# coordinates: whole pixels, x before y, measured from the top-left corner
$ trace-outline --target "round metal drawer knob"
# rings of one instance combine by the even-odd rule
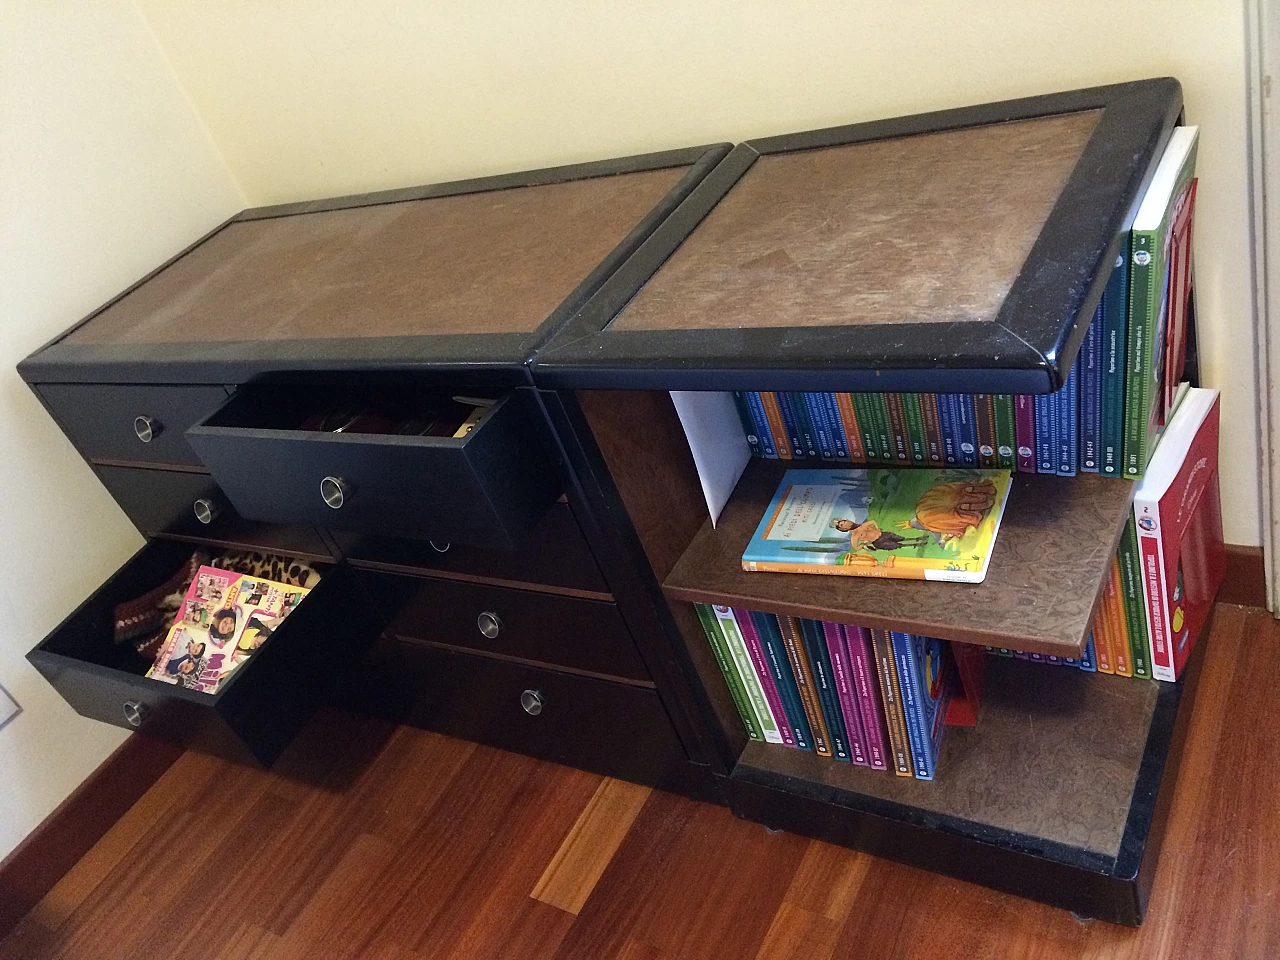
[[[137,416],[134,421],[134,431],[139,440],[144,443],[148,443],[161,433],[162,427],[160,423],[147,416]]]
[[[333,476],[325,476],[320,483],[320,493],[325,504],[332,509],[339,509],[344,505],[345,499],[352,490],[342,478]]]
[[[218,512],[217,506],[210,498],[201,498],[194,501],[193,510],[195,516],[199,522],[206,525],[211,524],[216,517]]]
[[[531,716],[537,716],[542,712],[544,704],[543,698],[539,691],[533,690],[526,690],[521,694],[520,701],[521,705],[525,712]]]
[[[136,701],[126,701],[123,705],[123,711],[126,721],[133,727],[140,727],[145,715],[146,709],[142,704]]]
[[[483,612],[477,616],[477,625],[479,630],[484,637],[491,640],[497,638],[501,629],[501,621],[496,613],[488,612]]]

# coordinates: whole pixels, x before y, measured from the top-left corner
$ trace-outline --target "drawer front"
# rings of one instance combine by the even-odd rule
[[[226,402],[227,394],[222,386],[78,384],[40,384],[37,388],[41,396],[54,412],[78,449],[88,458],[193,465],[200,465],[200,460],[184,437],[185,430]],[[138,418],[147,418],[148,424],[135,423]]]
[[[266,522],[312,524],[364,533],[424,539],[486,547],[514,548],[560,494],[558,479],[524,410],[514,396],[501,398],[474,429],[464,438],[404,436],[257,428],[252,424],[264,401],[236,396],[222,410],[188,431],[188,438],[241,516]]]
[[[659,786],[682,781],[688,761],[656,693],[650,690],[410,644],[400,644],[400,664],[417,685],[407,723],[607,775]]]
[[[211,476],[204,474],[121,467],[97,467],[98,475],[113,497],[141,532],[147,535],[175,536],[216,546],[281,553],[313,559],[332,559],[332,552],[312,527],[261,524],[243,520],[226,500]]]
[[[389,625],[388,632],[399,637],[467,648],[486,653],[603,675],[646,681],[651,680],[615,604],[463,582],[359,571]]]
[[[569,505],[559,501],[552,505],[542,518],[514,549],[489,549],[441,541],[433,543],[417,540],[382,538],[336,533],[335,537],[343,553],[353,561],[417,569],[429,572],[549,585],[602,594],[608,593],[609,589]]]
[[[343,670],[359,660],[382,626],[365,594],[344,566],[328,568],[319,583],[262,647],[212,695],[190,691],[144,677],[147,666],[129,647],[113,643],[113,610],[116,604],[140,596],[163,582],[190,556],[190,545],[157,540],[147,545],[27,655],[29,660],[79,714],[129,729],[138,729],[186,744],[223,741],[269,765],[331,693]]]

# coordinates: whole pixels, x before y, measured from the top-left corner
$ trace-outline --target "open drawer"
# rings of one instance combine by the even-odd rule
[[[241,517],[273,523],[315,524],[359,532],[481,546],[513,547],[555,501],[560,491],[553,465],[544,452],[534,423],[515,394],[502,395],[491,402],[472,403],[455,399],[456,391],[395,387],[374,391],[264,383],[243,388],[217,411],[187,431],[187,438]]]
[[[139,729],[186,744],[211,745],[220,751],[242,752],[241,747],[263,764],[271,764],[326,697],[330,686],[376,636],[382,625],[364,591],[344,565],[312,564],[323,577],[258,650],[210,695],[145,677],[148,664],[127,644],[114,643],[113,612],[117,604],[140,596],[165,582],[192,553],[190,544],[155,540],[144,547],[27,655],[30,661],[80,715],[130,729]]]

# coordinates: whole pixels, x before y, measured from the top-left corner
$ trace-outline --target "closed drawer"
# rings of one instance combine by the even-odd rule
[[[513,549],[475,547],[465,544],[364,536],[339,533],[335,535],[342,552],[355,563],[436,572],[446,576],[483,578],[548,585],[597,594],[607,594],[609,589],[569,505],[562,501],[552,505],[538,522]]]
[[[680,780],[688,760],[655,691],[581,677],[402,642],[399,646],[397,665],[416,683],[415,694],[407,720],[410,724],[607,775],[659,786]]]
[[[91,459],[100,459],[195,465],[201,464],[199,458],[183,436],[187,428],[218,408],[228,397],[223,386],[80,384],[47,384],[39,384],[37,389],[83,455]]]
[[[113,642],[113,610],[117,603],[136,598],[166,581],[191,553],[188,544],[155,540],[135,555],[28,655],[28,659],[80,715],[129,729],[139,729],[183,743],[219,742],[247,752],[263,764],[270,764],[304,725],[346,666],[358,660],[381,626],[372,607],[346,566],[318,567],[323,578],[254,655],[225,680],[214,694],[197,692],[144,677],[147,666],[128,646]]]
[[[216,412],[189,430],[187,437],[239,513],[249,519],[280,523],[318,524],[351,531],[490,547],[514,548],[560,493],[553,466],[543,452],[533,421],[514,394],[498,398],[463,437],[452,434],[472,408],[454,403],[449,393],[434,394],[426,389],[336,393],[329,388],[268,385],[244,388]],[[422,423],[440,435],[412,433]]]
[[[149,535],[172,536],[217,546],[280,553],[312,559],[332,559],[332,552],[313,527],[254,523],[240,517],[208,474],[121,467],[97,467],[98,475],[113,497],[142,533]]]
[[[388,632],[399,637],[470,649],[496,656],[519,659],[601,675],[649,682],[649,675],[615,605],[611,603],[470,583],[360,571],[372,597],[389,623]]]

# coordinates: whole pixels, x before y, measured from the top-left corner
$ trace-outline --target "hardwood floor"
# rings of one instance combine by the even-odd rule
[[[738,820],[724,809],[436,735],[336,714],[319,717],[270,774],[185,753],[0,945],[2,960],[53,958],[215,958],[225,960],[493,958],[606,960],[896,958],[1259,958],[1280,956],[1280,711],[1280,627],[1262,610],[1220,605],[1215,615],[1185,758],[1147,922],[1140,930],[1077,921],[1068,913]]]

